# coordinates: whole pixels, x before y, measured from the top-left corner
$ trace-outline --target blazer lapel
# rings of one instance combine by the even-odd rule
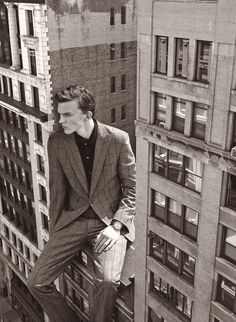
[[[91,184],[90,191],[90,197],[91,197],[96,187],[99,177],[101,173],[102,169],[106,156],[108,145],[109,145],[110,137],[105,128],[102,124],[98,122],[98,130],[95,148],[94,160],[93,167]]]
[[[88,194],[89,190],[87,180],[84,168],[80,154],[80,153],[76,144],[74,134],[69,134],[71,135],[66,135],[66,140],[64,141],[65,145],[65,150],[66,148],[68,158],[76,174],[78,179],[85,190]]]

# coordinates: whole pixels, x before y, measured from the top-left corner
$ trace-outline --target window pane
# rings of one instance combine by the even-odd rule
[[[168,59],[168,38],[166,37],[162,37],[158,36],[157,39],[156,59],[156,72],[165,74],[167,73]]]
[[[187,163],[185,177],[185,186],[192,190],[196,191],[200,193],[201,192],[202,176],[203,168],[203,164],[199,161],[195,159],[189,158],[187,158]]]
[[[199,107],[199,104],[195,104],[194,111],[193,119],[192,136],[199,139],[204,140],[205,138],[205,134],[207,118],[207,109],[205,108]]]
[[[178,271],[179,259],[180,252],[178,248],[177,248],[173,245],[169,243],[167,243],[167,266],[168,266],[177,272]]]
[[[226,232],[224,248],[224,255],[226,256],[230,259],[236,264],[236,232],[230,229],[231,228],[226,228]]]
[[[151,255],[152,255],[159,260],[162,261],[164,252],[164,240],[158,236],[155,236],[155,237],[151,239],[151,244],[150,251]]]
[[[188,65],[189,47],[189,40],[187,39],[176,39],[176,67],[175,72],[177,77],[178,76],[186,78],[188,73],[187,74]]]
[[[230,174],[228,178],[227,196],[226,205],[231,208],[235,210],[236,210],[236,176]]]
[[[220,283],[219,287],[219,291],[217,294],[218,301],[222,304],[227,307],[232,311],[234,311],[234,307],[236,291],[236,285],[229,280],[225,278],[220,276],[219,279],[219,283]]]
[[[196,262],[195,258],[194,258],[187,254],[183,252],[183,275],[186,279],[191,281],[192,282],[194,281],[195,267],[195,262]]]
[[[159,125],[159,126],[163,127],[165,126],[166,112],[166,95],[157,93],[155,93],[155,124]]]
[[[154,207],[153,212],[154,210],[154,215],[160,219],[160,220],[164,221],[165,213],[165,195],[162,194],[158,192],[154,192]]]
[[[159,146],[155,145],[154,163],[154,172],[155,172],[162,176],[167,176],[167,149],[164,148]]]
[[[182,206],[181,204],[172,199],[169,199],[168,219],[168,221],[169,225],[177,229],[178,230],[180,230],[181,226],[181,222]]]
[[[209,81],[210,60],[211,56],[211,44],[210,42],[202,41],[198,41],[197,61],[196,76],[196,80],[208,83]]]
[[[183,173],[182,169],[183,165],[183,155],[180,154],[170,150],[169,153],[169,162],[168,166],[169,172],[169,176],[168,174],[169,179],[173,181],[181,184],[182,182],[182,177]]]
[[[193,238],[195,241],[197,238],[198,220],[198,212],[190,208],[186,207],[185,218],[184,228],[184,232],[189,236]]]
[[[175,99],[174,102],[174,109],[173,118],[173,122],[172,126],[173,130],[177,131],[181,133],[184,133],[185,118],[186,110],[186,101],[185,101],[181,99]]]

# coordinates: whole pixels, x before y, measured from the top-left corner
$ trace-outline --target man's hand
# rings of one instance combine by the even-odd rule
[[[117,242],[120,236],[120,231],[119,229],[115,229],[112,225],[110,225],[100,232],[97,238],[95,246],[95,252],[99,254],[100,254],[104,251],[106,251],[110,250],[113,245]]]

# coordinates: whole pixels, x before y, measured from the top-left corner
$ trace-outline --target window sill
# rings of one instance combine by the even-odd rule
[[[172,82],[177,82],[193,86],[193,85],[199,87],[205,88],[207,89],[209,88],[209,84],[194,80],[190,80],[182,78],[181,78],[174,76],[169,76],[165,74],[157,73],[152,73],[152,76],[156,78],[159,78],[174,81]]]

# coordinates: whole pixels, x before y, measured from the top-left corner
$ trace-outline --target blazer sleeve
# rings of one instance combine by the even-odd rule
[[[56,149],[57,139],[53,134],[49,137],[48,144],[48,148],[49,170],[49,188],[50,194],[49,217],[49,234],[51,234],[55,225],[64,206],[65,199],[66,193],[66,178],[63,170],[56,154]]]
[[[120,221],[125,227],[130,232],[130,227],[133,221],[135,213],[135,195],[136,177],[136,173],[135,158],[130,144],[129,135],[125,132],[124,138],[119,157],[118,164],[118,174],[120,179],[122,191],[121,199],[119,205],[119,207],[114,216],[113,219]]]

